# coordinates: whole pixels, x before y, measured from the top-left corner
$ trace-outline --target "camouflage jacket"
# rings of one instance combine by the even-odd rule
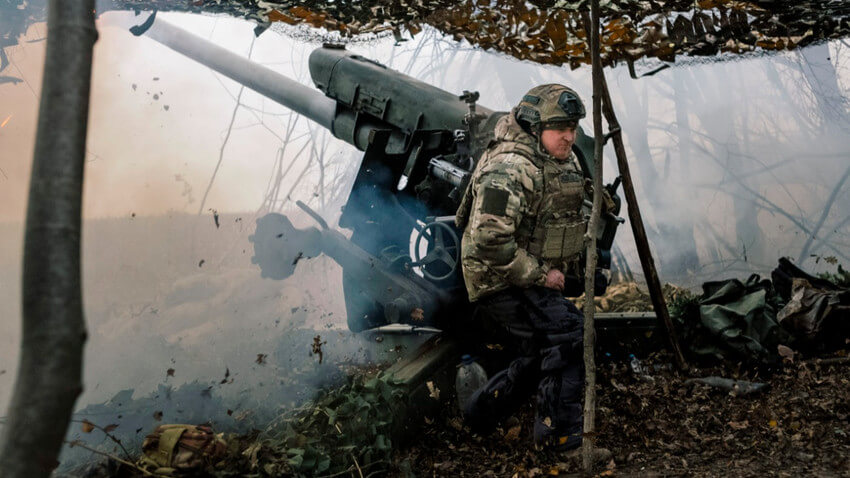
[[[565,161],[560,161],[541,151],[536,138],[524,131],[516,121],[512,113],[498,120],[495,130],[495,141],[482,156],[472,176],[457,214],[458,227],[464,228],[462,240],[462,268],[470,302],[512,286],[524,288],[544,284],[547,272],[552,268],[577,273],[581,254],[584,249],[583,238],[587,224],[581,205],[591,192],[583,176],[575,154]]]

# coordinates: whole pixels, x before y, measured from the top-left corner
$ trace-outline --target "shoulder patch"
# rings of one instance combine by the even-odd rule
[[[508,191],[491,187],[484,187],[482,193],[482,212],[486,214],[491,214],[499,216],[504,216],[506,213],[509,196]]]

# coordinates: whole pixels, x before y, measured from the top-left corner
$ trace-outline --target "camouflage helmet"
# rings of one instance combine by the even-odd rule
[[[557,84],[544,84],[531,89],[524,95],[515,112],[517,121],[526,124],[533,129],[542,129],[550,125],[568,123],[576,123],[587,115],[583,103],[575,91],[565,86]]]

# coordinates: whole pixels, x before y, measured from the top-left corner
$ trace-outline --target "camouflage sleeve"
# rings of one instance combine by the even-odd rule
[[[515,238],[516,230],[527,210],[533,188],[533,182],[528,173],[528,164],[526,159],[516,155],[510,155],[500,161],[490,163],[482,170],[476,179],[475,194],[469,218],[470,236],[475,247],[477,257],[492,270],[501,274],[508,283],[520,287],[545,284],[546,272],[537,260],[517,245]]]

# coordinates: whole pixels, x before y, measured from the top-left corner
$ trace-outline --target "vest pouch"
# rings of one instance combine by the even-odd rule
[[[565,261],[585,252],[584,236],[587,230],[587,222],[581,221],[582,222],[573,223],[566,225],[564,231],[564,238],[561,256]]]
[[[543,236],[540,245],[540,257],[545,260],[557,259],[561,257],[564,239],[565,229],[564,225],[549,225],[543,228],[542,227]]]
[[[587,223],[583,221],[570,220],[562,218],[550,221],[545,225],[536,228],[528,248],[530,253],[546,261],[562,260],[568,260],[584,252],[584,235],[586,231]]]

